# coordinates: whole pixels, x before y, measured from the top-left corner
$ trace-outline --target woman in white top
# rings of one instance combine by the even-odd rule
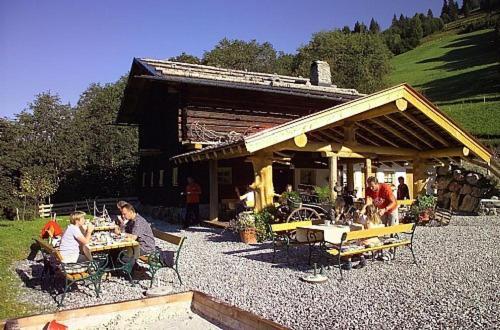
[[[85,231],[82,226],[85,224],[85,212],[75,212],[70,215],[70,224],[65,231],[61,239],[59,250],[62,256],[64,263],[74,263],[89,260],[84,255],[80,254],[80,246],[88,243],[91,239],[91,235],[94,229],[92,224],[89,223]]]

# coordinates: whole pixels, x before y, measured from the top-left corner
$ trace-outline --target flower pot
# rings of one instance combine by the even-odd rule
[[[247,244],[253,244],[257,243],[256,235],[256,231],[255,228],[246,228],[248,229],[240,230],[240,237],[242,241],[243,242]]]
[[[429,216],[429,212],[426,210],[427,211],[422,211],[419,215],[419,222],[424,223],[428,222],[430,218]]]

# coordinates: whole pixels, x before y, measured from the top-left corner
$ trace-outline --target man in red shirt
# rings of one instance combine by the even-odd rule
[[[192,222],[194,217],[194,224],[198,225],[200,221],[199,210],[199,204],[201,192],[201,187],[196,183],[192,177],[188,177],[187,180],[188,183],[185,190],[186,196],[186,216],[184,226],[186,228],[193,224]]]
[[[387,226],[391,226],[399,223],[398,214],[398,209],[396,200],[391,188],[388,184],[383,183],[379,183],[376,177],[371,176],[367,179],[366,200],[366,205],[372,204],[376,206],[379,214],[383,223]]]

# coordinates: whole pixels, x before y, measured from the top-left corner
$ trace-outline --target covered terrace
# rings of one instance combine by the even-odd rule
[[[462,128],[422,95],[406,84],[401,84],[288,122],[280,125],[242,138],[234,142],[209,146],[202,149],[181,154],[170,158],[176,164],[203,161],[209,161],[210,185],[210,220],[217,219],[218,205],[217,160],[244,157],[252,162],[254,171],[254,181],[252,186],[256,193],[256,211],[273,203],[274,190],[272,172],[273,162],[280,162],[290,160],[286,152],[298,152],[319,153],[328,159],[330,174],[330,183],[332,199],[336,197],[334,189],[338,179],[338,166],[343,165],[347,170],[347,188],[353,190],[353,167],[355,163],[364,163],[365,178],[372,174],[372,162],[387,164],[399,163],[411,166],[413,175],[411,184],[412,196],[424,193],[428,166],[466,159],[486,166],[490,164],[492,153],[476,139]]]

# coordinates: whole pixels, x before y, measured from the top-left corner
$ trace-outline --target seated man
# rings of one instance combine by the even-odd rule
[[[123,219],[128,220],[128,221],[125,227],[125,231],[131,239],[135,240],[139,243],[140,247],[140,255],[147,255],[151,253],[155,250],[155,242],[153,233],[150,224],[141,216],[137,214],[133,206],[129,204],[125,204],[121,209]]]
[[[85,222],[85,213],[80,211],[71,213],[70,218],[70,223],[62,236],[59,248],[64,263],[73,263],[85,261],[89,259],[80,253],[80,247],[90,242],[92,233],[95,227],[91,224],[88,224],[86,230],[82,229]]]

